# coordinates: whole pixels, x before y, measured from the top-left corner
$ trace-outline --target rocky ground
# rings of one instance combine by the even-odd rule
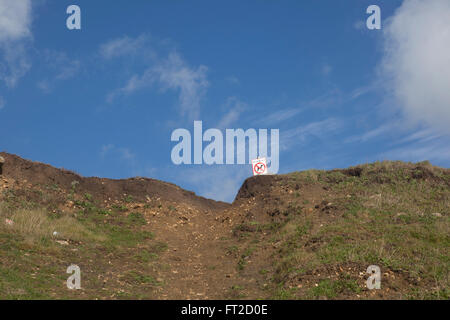
[[[170,183],[144,178],[117,180],[82,177],[73,172],[26,160],[12,154],[0,153],[5,160],[0,181],[0,298],[5,299],[409,299],[449,299],[449,244],[450,170],[433,166],[428,163],[379,162],[340,170],[323,171],[313,170],[282,175],[252,177],[246,180],[232,204],[205,199]],[[67,290],[67,267],[73,263],[81,267],[81,290]],[[381,290],[369,290],[366,285],[368,265],[378,265],[381,270]]]

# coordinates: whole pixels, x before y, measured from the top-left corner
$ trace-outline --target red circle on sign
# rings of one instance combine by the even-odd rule
[[[253,170],[255,174],[262,174],[265,170],[266,165],[264,163],[260,162],[259,162],[254,165]]]

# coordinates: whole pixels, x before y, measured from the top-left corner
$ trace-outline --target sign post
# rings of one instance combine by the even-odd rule
[[[254,176],[259,175],[264,175],[268,173],[267,167],[266,158],[258,158],[260,159],[256,159],[252,160],[252,166],[253,174]]]

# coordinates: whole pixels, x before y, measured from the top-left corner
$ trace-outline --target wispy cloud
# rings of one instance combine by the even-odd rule
[[[207,67],[202,65],[196,68],[191,67],[182,59],[178,53],[172,51],[167,58],[153,68],[152,71],[156,76],[159,82],[164,90],[170,89],[179,90],[180,111],[182,116],[187,115],[190,119],[194,119],[198,117],[200,113],[200,102],[206,92],[206,89],[209,85],[206,75],[207,71]]]
[[[48,67],[51,74],[45,78],[38,82],[37,86],[44,92],[47,93],[51,92],[58,82],[64,81],[70,79],[74,77],[79,73],[81,66],[81,61],[77,59],[72,59],[64,52],[45,50],[43,54],[44,61]]]
[[[311,100],[306,102],[302,105],[309,108],[315,108],[326,107],[335,106],[343,102],[344,96],[341,90],[335,88]]]
[[[354,100],[369,93],[379,90],[381,86],[381,82],[377,80],[376,80],[371,83],[370,84],[361,86],[351,91],[346,100],[349,101]]]
[[[323,138],[331,134],[336,132],[343,127],[343,121],[339,119],[333,118],[327,118],[327,119],[310,123],[294,128],[285,131],[281,131],[280,136],[280,150],[286,150],[296,145],[305,143],[309,137]]]
[[[231,124],[235,123],[240,117],[240,116],[248,107],[248,105],[244,102],[235,97],[229,97],[226,102],[224,106],[227,111],[220,119],[215,127],[221,129],[229,128]]]
[[[298,107],[284,108],[277,105],[274,109],[278,109],[278,110],[258,118],[253,118],[252,122],[257,125],[261,125],[268,126],[278,124],[284,121],[292,119],[296,116],[307,111],[318,108],[330,108],[338,106],[345,102],[352,101],[351,94],[344,94],[341,90],[334,88],[312,99],[308,100],[302,101],[298,103]]]
[[[303,112],[303,109],[299,107],[300,108],[290,108],[282,110],[279,110],[275,112],[269,114],[261,118],[254,121],[255,124],[262,125],[267,125],[265,126],[277,124],[284,121],[291,119],[302,112]]]
[[[113,166],[117,168],[117,172],[121,173],[119,176],[113,175],[114,178],[118,178],[134,176],[150,176],[154,177],[159,174],[160,174],[161,170],[151,166],[147,162],[143,163],[136,153],[132,149],[128,147],[118,146],[112,143],[101,145],[98,155],[104,162],[108,162],[108,166]]]
[[[225,80],[229,83],[235,85],[240,85],[240,80],[235,76],[228,76],[230,77],[226,77]]]
[[[117,147],[113,144],[107,144],[102,146],[100,152],[100,156],[103,158],[110,155],[113,155],[117,157],[122,160],[129,161],[133,161],[136,159],[136,155],[128,148],[121,147]]]
[[[108,145],[103,145],[101,148],[100,155],[102,158],[106,156],[107,153],[113,149],[114,149],[115,146],[112,144],[106,144]]]
[[[353,28],[359,31],[362,31],[367,30],[366,24],[365,21],[361,20],[358,20],[353,23]]]
[[[442,134],[431,128],[425,128],[427,129],[422,129],[415,132],[393,143],[402,144],[400,143],[415,142],[423,143],[429,141],[444,137],[445,135]]]
[[[2,0],[0,3],[0,81],[3,81],[7,87],[12,88],[16,85],[19,79],[24,76],[31,66],[27,53],[27,47],[31,39],[31,0],[15,1]]]
[[[381,153],[379,157],[385,159],[391,159],[417,162],[426,160],[433,161],[448,161],[450,158],[450,148],[448,148],[449,143],[449,139],[436,139],[432,141],[422,142],[418,142],[410,144],[406,146],[401,147],[392,149],[388,151]]]
[[[150,35],[141,35],[136,38],[125,36],[115,39],[109,41],[100,45],[99,52],[103,58],[110,59],[119,57],[124,56],[134,55],[138,53],[143,49],[146,48],[145,53],[148,54],[153,54],[153,50],[148,47],[150,40]]]
[[[398,122],[390,122],[381,125],[375,128],[365,132],[361,134],[354,135],[349,137],[344,140],[345,143],[364,142],[378,137],[383,136],[388,133],[396,131],[398,132],[399,124]]]
[[[171,90],[178,92],[179,108],[180,115],[193,120],[199,117],[201,106],[201,102],[209,85],[207,78],[207,74],[208,68],[203,65],[197,67],[193,67],[188,64],[175,49],[171,49],[165,57],[161,58],[156,47],[149,45],[146,37],[141,36],[136,39],[126,37],[114,40],[100,46],[100,51],[105,58],[111,58],[124,55],[130,52],[135,53],[139,51],[143,51],[149,53],[150,59],[145,60],[149,65],[142,74],[135,74],[131,76],[123,87],[119,88],[108,94],[107,101],[111,103],[118,97],[122,95],[129,95],[141,89],[156,86],[163,92]]]

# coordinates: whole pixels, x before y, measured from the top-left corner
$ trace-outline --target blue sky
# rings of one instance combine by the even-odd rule
[[[232,201],[242,182],[252,173],[250,165],[173,165],[170,156],[175,143],[170,140],[171,132],[178,128],[193,129],[193,120],[203,120],[203,128],[264,128],[280,130],[280,173],[312,168],[325,169],[343,167],[379,160],[430,161],[435,165],[450,167],[450,3],[446,0],[420,1],[416,0],[270,1],[184,1],[0,0],[0,82],[0,117],[1,121],[0,150],[75,171],[83,175],[116,178],[145,176],[175,183],[198,194],[219,200]],[[366,29],[366,7],[376,3],[381,8],[382,30]],[[66,8],[74,3],[81,8],[81,30],[68,30]]]

